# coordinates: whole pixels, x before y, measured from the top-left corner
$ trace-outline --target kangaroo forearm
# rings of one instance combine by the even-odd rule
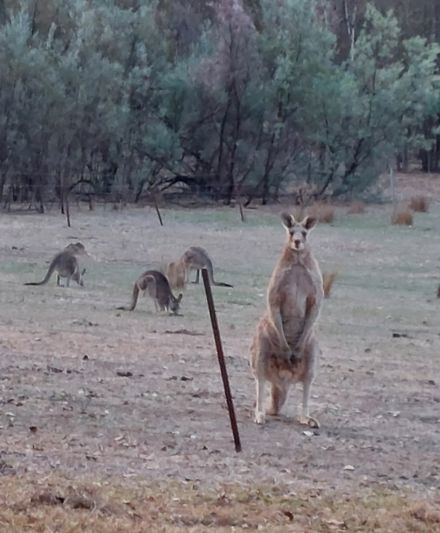
[[[282,349],[288,349],[289,347],[285,334],[282,322],[282,320],[280,312],[276,312],[274,313],[272,309],[270,309],[269,314],[269,316],[270,320],[277,331],[278,333],[281,344]]]
[[[308,338],[319,314],[319,307],[310,311],[306,317],[304,323],[303,330],[298,340],[297,345],[300,346],[304,345]]]

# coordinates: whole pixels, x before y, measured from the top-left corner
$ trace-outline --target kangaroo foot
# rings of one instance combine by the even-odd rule
[[[300,424],[310,426],[308,427],[315,428],[319,428],[320,424],[318,420],[312,417],[308,416],[299,416],[297,419]]]
[[[260,425],[264,424],[265,422],[265,414],[262,412],[256,412],[255,415],[255,422]]]

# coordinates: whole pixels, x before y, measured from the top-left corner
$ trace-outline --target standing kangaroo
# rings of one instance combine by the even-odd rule
[[[302,222],[296,221],[293,215],[284,213],[280,216],[287,231],[288,239],[282,254],[274,270],[268,287],[266,312],[258,323],[250,351],[250,363],[256,382],[256,399],[255,422],[262,425],[265,421],[264,397],[265,381],[271,382],[271,405],[266,413],[276,416],[285,402],[290,384],[301,381],[303,385],[302,412],[298,422],[315,427],[319,427],[319,421],[309,416],[308,404],[310,395],[310,388],[314,378],[315,368],[320,349],[314,331],[314,325],[319,315],[323,297],[323,286],[322,277],[318,263],[313,256],[307,240],[308,235],[318,222],[315,218],[306,216]]]
[[[177,298],[173,295],[167,279],[161,272],[154,270],[150,270],[143,273],[136,281],[133,287],[132,300],[129,307],[119,307],[116,309],[133,311],[135,309],[140,291],[143,291],[144,296],[147,290],[149,295],[154,301],[156,311],[161,311],[165,310],[170,311],[174,314],[178,314],[180,307],[180,303],[182,299],[182,293]]]
[[[168,264],[166,273],[174,287],[182,287],[184,283],[189,281],[189,274],[191,270],[196,270],[196,278],[194,283],[199,284],[200,270],[204,268],[208,270],[209,279],[212,285],[232,288],[233,286],[227,283],[214,281],[213,264],[206,250],[202,247],[192,246],[185,252],[177,262]]]
[[[77,282],[80,286],[84,286],[83,276],[87,269],[80,270],[76,255],[88,255],[83,244],[79,242],[75,243],[72,243],[65,247],[64,250],[56,255],[51,262],[45,277],[41,282],[28,282],[23,285],[37,286],[46,284],[55,270],[57,274],[57,286],[60,286],[60,278],[66,278],[66,286],[69,287],[70,281],[72,279]]]

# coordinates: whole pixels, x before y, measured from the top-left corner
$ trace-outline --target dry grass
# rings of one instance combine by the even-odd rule
[[[323,280],[324,296],[325,298],[329,298],[331,294],[332,288],[335,280],[337,276],[337,272],[324,272],[323,275]]]
[[[317,218],[320,223],[333,223],[335,216],[335,208],[329,204],[319,203],[315,203],[307,209],[307,215],[313,216],[313,217]]]
[[[421,195],[417,195],[412,197],[409,202],[409,208],[416,212],[428,212],[429,210],[429,199],[425,196]]]
[[[360,201],[355,201],[348,207],[347,214],[363,214],[367,211],[364,203]]]
[[[207,489],[180,483],[114,482],[92,482],[72,483],[51,477],[42,482],[6,475],[0,481],[0,526],[3,531],[87,531],[102,532],[133,531],[179,531],[189,528],[193,531],[228,531],[232,528],[236,531],[252,530],[326,533],[330,531],[399,531],[405,533],[415,531],[435,531],[440,525],[440,513],[433,502],[416,500],[406,495],[398,495],[391,492],[370,491],[349,498],[341,494],[327,494],[317,489],[293,493],[283,486],[259,486],[225,485]]]
[[[413,226],[413,216],[412,212],[408,209],[403,207],[397,207],[393,212],[391,218],[391,223],[394,225],[402,225]]]
[[[281,419],[270,420],[263,430],[252,422],[254,390],[247,359],[252,331],[264,307],[267,284],[284,242],[284,232],[272,211],[250,212],[247,225],[241,224],[232,209],[164,210],[165,227],[159,227],[154,210],[127,209],[116,216],[101,213],[100,205],[95,212],[74,213],[75,229],[68,229],[60,215],[9,215],[0,220],[2,235],[0,279],[1,283],[0,358],[5,401],[1,423],[4,427],[0,474],[0,531],[68,531],[128,531],[188,530],[195,524],[193,530],[220,529],[221,520],[237,521],[237,528],[256,523],[267,531],[323,531],[332,529],[324,520],[346,523],[346,530],[375,530],[374,519],[388,531],[410,530],[398,521],[408,521],[415,531],[433,531],[406,511],[416,505],[401,498],[364,497],[366,489],[377,482],[393,486],[408,485],[423,498],[427,487],[436,483],[436,389],[427,360],[440,349],[440,319],[425,296],[434,295],[439,281],[433,282],[438,249],[430,231],[391,231],[384,218],[391,212],[377,208],[378,216],[341,217],[336,228],[323,223],[313,234],[312,246],[322,264],[338,266],[343,275],[319,320],[319,338],[324,353],[312,394],[312,411],[324,424],[320,434],[308,437],[294,421],[301,391],[292,394]],[[203,287],[189,286],[180,318],[157,314],[149,298],[133,313],[113,313],[114,306],[125,301],[138,273],[194,243],[206,247],[220,266],[219,277],[232,278],[238,289],[213,288],[216,306],[225,346],[244,451],[234,456],[218,371],[214,371],[213,344]],[[22,283],[45,271],[45,263],[75,235],[98,260],[80,260],[90,271],[85,288],[56,289],[54,279],[47,287],[27,288]],[[18,498],[7,484],[3,462],[32,474],[38,484]],[[68,483],[51,482],[55,465],[87,499],[69,499]],[[250,487],[272,478],[298,492],[299,500],[285,492]],[[96,495],[78,487],[84,472],[95,479]],[[429,223],[434,232],[440,230],[439,208],[433,205]],[[207,493],[205,488],[235,481],[222,495]],[[409,333],[415,340],[391,338],[393,328]],[[197,488],[187,494],[185,480],[197,480]],[[429,316],[429,324],[416,333],[414,328]],[[328,492],[316,501],[316,486]],[[179,486],[162,485],[171,479],[183,481]],[[102,480],[119,478],[122,488]],[[355,466],[354,472],[341,470],[346,463]],[[130,475],[145,479],[137,487]],[[37,501],[46,500],[60,502],[50,506]],[[401,415],[387,414],[388,409],[400,411]],[[55,498],[43,496],[51,488]],[[402,296],[412,305],[402,307]],[[19,515],[15,505],[25,506]]]

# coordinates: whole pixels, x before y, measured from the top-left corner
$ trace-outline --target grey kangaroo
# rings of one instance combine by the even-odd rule
[[[83,276],[86,271],[85,267],[81,272],[78,261],[76,256],[81,255],[88,255],[83,244],[79,242],[75,243],[72,243],[65,247],[63,251],[57,254],[52,260],[45,277],[41,282],[28,282],[23,285],[36,286],[47,284],[54,271],[57,273],[57,286],[60,286],[60,278],[66,278],[66,286],[68,287],[71,279],[77,282],[80,286],[84,286]]]
[[[212,285],[224,287],[233,287],[231,284],[214,281],[213,264],[207,252],[204,248],[196,246],[191,246],[181,257],[176,263],[171,263],[168,265],[167,274],[170,280],[175,287],[180,287],[189,281],[189,274],[191,270],[196,270],[196,278],[194,283],[199,284],[200,270],[204,268],[208,270],[209,279]],[[172,281],[173,279],[179,280],[179,283]]]
[[[161,272],[154,270],[149,270],[140,275],[133,287],[131,303],[129,307],[119,307],[116,309],[133,311],[135,308],[138,300],[139,292],[142,291],[145,295],[147,290],[149,295],[154,301],[156,311],[162,311],[167,310],[174,314],[178,314],[180,307],[180,303],[182,299],[182,293],[176,298],[172,293],[168,280]]]
[[[255,420],[257,424],[265,424],[264,392],[266,380],[271,384],[271,403],[267,413],[276,416],[285,402],[290,385],[296,382],[301,382],[303,386],[302,413],[299,419],[300,423],[319,428],[319,422],[310,416],[308,405],[311,385],[314,378],[316,364],[320,351],[314,327],[319,315],[324,294],[321,271],[308,242],[308,235],[317,223],[315,218],[307,216],[299,223],[292,215],[284,213],[281,217],[287,233],[287,241],[282,254],[274,270],[268,287],[266,311],[258,323],[250,352],[250,361],[256,384],[256,399]]]

